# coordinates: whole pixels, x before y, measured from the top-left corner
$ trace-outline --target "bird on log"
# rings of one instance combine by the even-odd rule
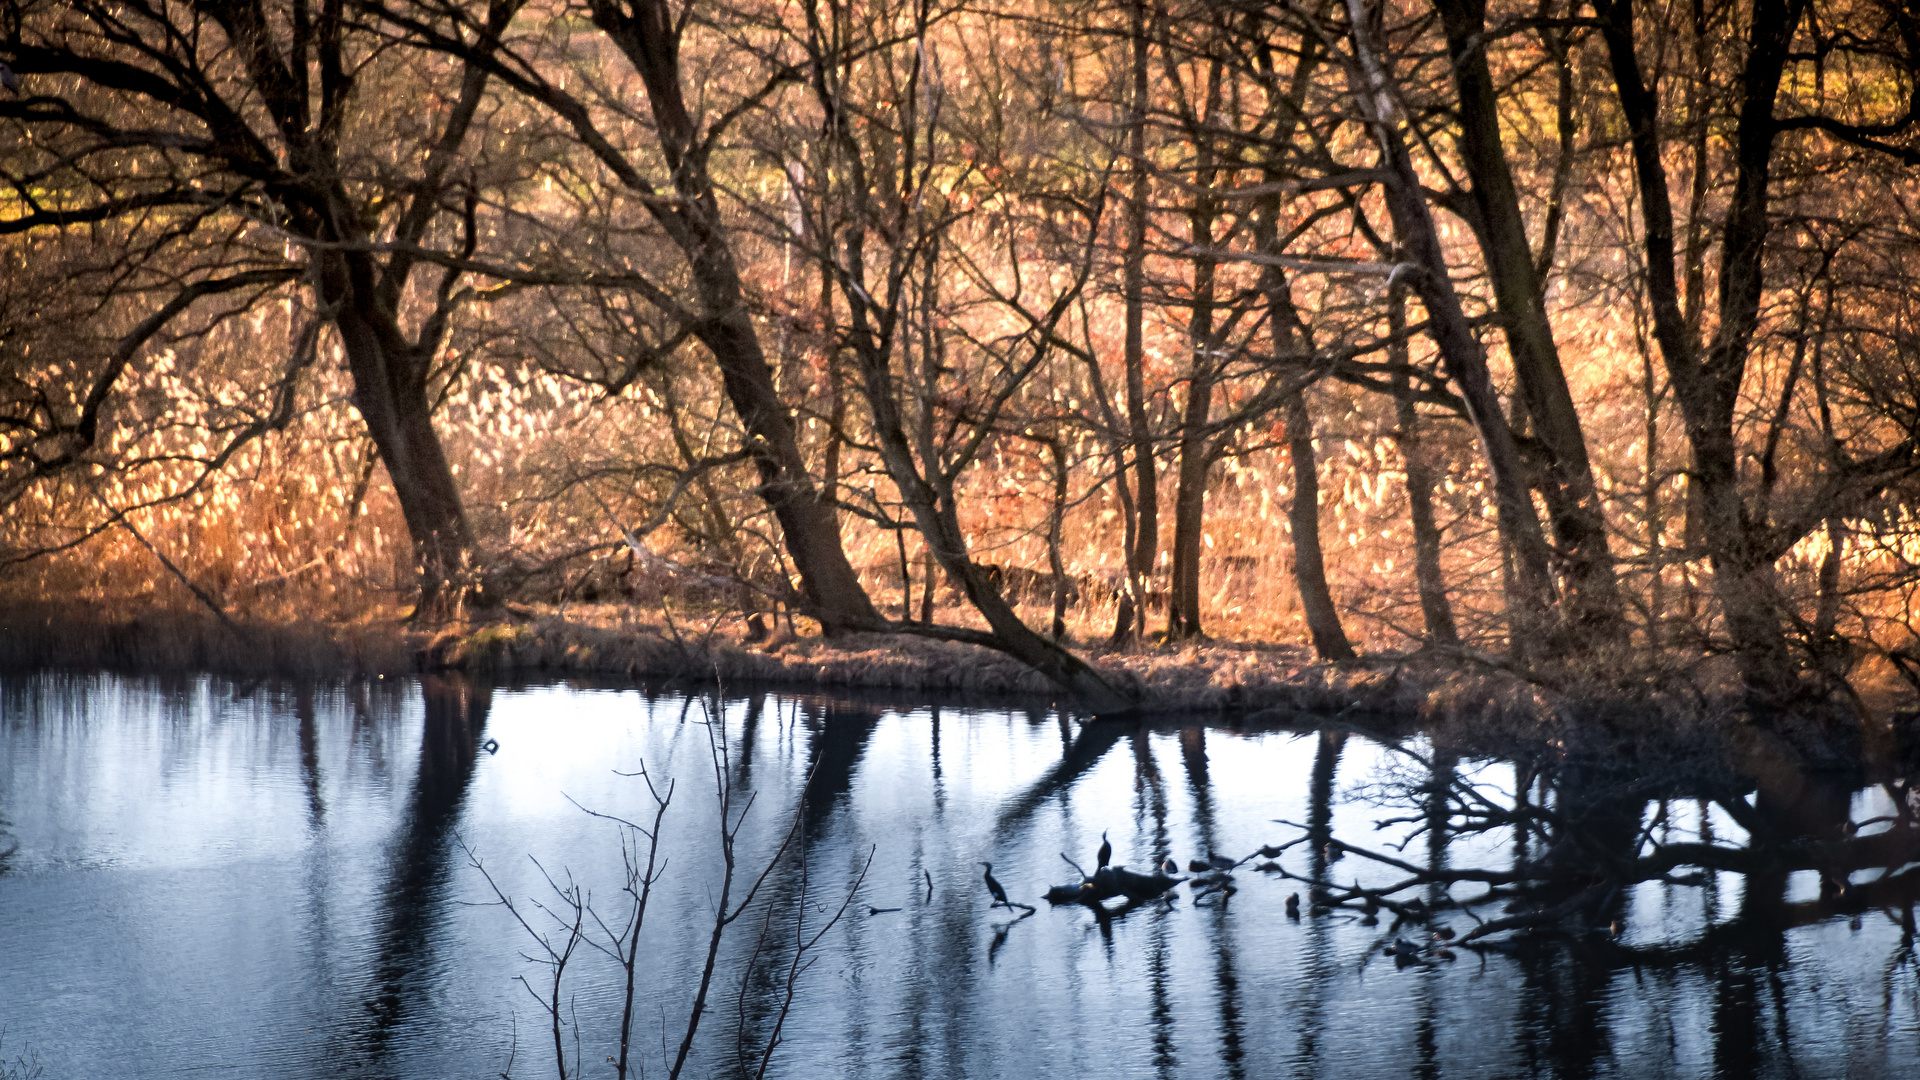
[[[1081,879],[1077,884],[1055,885],[1048,890],[1045,898],[1056,905],[1074,903],[1097,907],[1116,897],[1123,897],[1130,904],[1141,903],[1161,896],[1185,880],[1157,871],[1147,875],[1127,870],[1124,866],[1111,864],[1111,845],[1103,831],[1103,843],[1097,854],[1098,865],[1090,876],[1072,859],[1062,852],[1060,857],[1079,873]]]
[[[1103,830],[1102,841],[1097,853],[1097,868],[1106,868],[1110,863],[1112,850],[1112,846],[1107,836],[1107,832]]]
[[[1034,910],[1031,906],[1011,901],[1004,888],[992,873],[992,864],[988,862],[980,862],[984,868],[983,879],[988,890],[994,899],[988,910],[998,907],[1021,908],[1030,913]]]

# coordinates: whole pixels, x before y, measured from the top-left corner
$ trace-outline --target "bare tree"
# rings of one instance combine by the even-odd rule
[[[27,421],[37,432],[23,463],[31,476],[71,468],[97,447],[100,423],[121,376],[154,336],[211,297],[300,280],[340,340],[354,381],[353,401],[395,489],[418,562],[422,613],[436,613],[466,597],[465,588],[443,597],[442,586],[470,573],[475,540],[433,420],[433,383],[450,322],[469,295],[456,268],[435,269],[421,249],[437,244],[446,256],[471,257],[479,241],[476,183],[460,157],[487,88],[480,62],[396,72],[373,61],[376,46],[345,20],[340,5],[289,0],[271,14],[264,5],[209,0],[185,6],[40,3],[21,6],[1,52],[31,92],[0,102],[0,117],[38,134],[40,150],[13,159],[6,179],[24,208],[0,224],[0,235],[72,229],[172,215],[181,236],[245,235],[250,243],[227,248],[238,259],[180,279],[97,373],[77,415],[50,409]],[[437,123],[407,133],[389,170],[395,139],[363,97],[389,78],[430,76],[449,105]],[[480,26],[502,29],[519,9],[518,0],[499,0],[480,12]],[[302,372],[296,365],[266,392],[285,394]],[[51,181],[64,189],[55,201],[34,196]]]

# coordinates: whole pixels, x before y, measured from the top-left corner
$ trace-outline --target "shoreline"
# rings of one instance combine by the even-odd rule
[[[762,643],[745,642],[737,625],[691,634],[683,627],[634,620],[631,610],[515,613],[514,621],[418,628],[393,620],[350,623],[226,623],[200,610],[111,611],[97,605],[35,603],[0,606],[0,672],[101,671],[135,675],[195,673],[244,681],[275,678],[331,680],[454,672],[506,682],[597,678],[636,684],[745,685],[806,695],[953,696],[968,704],[1026,707],[1070,705],[1049,681],[1010,658],[980,647],[903,635],[794,636],[781,630]],[[1783,717],[1766,730],[1743,720],[1732,696],[1658,678],[1553,690],[1468,656],[1427,653],[1367,657],[1337,664],[1317,661],[1306,646],[1257,646],[1207,641],[1120,651],[1077,650],[1103,677],[1139,698],[1130,719],[1212,719],[1263,724],[1310,717],[1402,738],[1417,732],[1467,753],[1629,762],[1657,754],[1686,759],[1746,757],[1763,741],[1815,768],[1840,768],[1893,751],[1893,726],[1880,721]]]
[[[849,689],[1063,702],[1059,688],[1012,658],[978,646],[893,634],[854,634],[831,638],[778,631],[762,642],[748,642],[738,625],[692,633],[683,626],[633,619],[630,611],[516,612],[512,621],[419,628],[391,619],[348,623],[223,621],[201,609],[114,610],[98,604],[0,603],[0,670],[104,670],[132,674],[194,671],[235,678],[346,678],[452,671],[502,678],[537,676],[735,682],[819,690]],[[1437,685],[1471,666],[1434,657],[1377,657],[1339,664],[1318,662],[1306,646],[1248,645],[1207,640],[1108,652],[1069,642],[1103,677],[1138,697],[1142,713],[1250,713],[1269,709],[1407,715],[1431,710]],[[1508,707],[1528,684],[1488,668],[1475,681],[1499,683]]]
[[[949,693],[1057,701],[1063,696],[1047,679],[1009,657],[978,646],[891,634],[855,634],[832,638],[777,632],[763,642],[749,643],[736,632],[688,633],[684,628],[633,621],[618,626],[551,613],[517,614],[514,621],[418,628],[392,620],[344,624],[242,621],[230,627],[208,612],[188,610],[109,611],[97,605],[14,604],[0,608],[0,670],[85,669],[135,674],[192,671],[238,678],[344,678],[449,671],[508,678],[531,676],[681,679],[831,689],[862,689],[909,693]],[[1359,697],[1380,700],[1383,687],[1367,661],[1341,666],[1318,663],[1306,647],[1250,646],[1211,642],[1106,653],[1076,648],[1107,679],[1135,694],[1148,711],[1208,712],[1348,707]]]

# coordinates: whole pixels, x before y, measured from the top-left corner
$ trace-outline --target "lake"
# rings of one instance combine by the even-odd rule
[[[637,951],[629,1051],[635,1075],[665,1076],[680,1051],[723,891],[720,791],[729,792],[736,861],[728,909],[761,884],[721,939],[683,1076],[755,1076],[777,1029],[765,1075],[781,1077],[1883,1077],[1920,1071],[1920,969],[1914,953],[1914,863],[1649,880],[1607,896],[1599,926],[1489,938],[1499,949],[1443,949],[1431,934],[1510,915],[1505,897],[1460,910],[1487,885],[1420,886],[1432,924],[1344,905],[1316,915],[1305,879],[1377,888],[1411,871],[1343,848],[1349,844],[1413,867],[1513,868],[1556,838],[1476,823],[1476,801],[1557,809],[1559,823],[1590,803],[1641,842],[1744,844],[1766,798],[1675,785],[1601,797],[1591,779],[1438,752],[1419,737],[1375,738],[1305,717],[1086,724],[1052,709],[845,698],[732,688],[689,693],[573,684],[496,686],[437,675],[317,686],[41,673],[0,678],[0,867],[0,1060],[47,1077],[531,1077],[556,1075],[552,975],[539,935],[563,950],[576,914],[558,888],[588,905],[560,986],[561,1050],[583,1076],[613,1076],[626,983],[608,938],[626,927],[630,860],[647,861],[648,841],[612,818],[653,826],[648,780],[670,793]],[[1040,899],[1050,885],[1080,880],[1061,853],[1090,869],[1104,830],[1117,862],[1138,869],[1287,845],[1264,873],[1255,854],[1218,890],[1196,897],[1191,883],[1115,917]],[[1802,784],[1796,837],[1837,825],[1846,837],[1905,836],[1918,801],[1905,781]],[[980,861],[1032,912],[990,906]],[[1411,963],[1383,952],[1399,938],[1421,946]],[[1437,802],[1432,777],[1444,766],[1456,794]],[[1305,896],[1310,911],[1289,919],[1287,896]]]

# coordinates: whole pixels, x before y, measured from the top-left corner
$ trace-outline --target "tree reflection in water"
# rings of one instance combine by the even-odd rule
[[[1338,1011],[1354,968],[1335,931],[1348,923],[1371,925],[1374,908],[1389,917],[1377,945],[1413,939],[1417,954],[1397,949],[1396,967],[1425,969],[1506,955],[1517,978],[1509,1058],[1527,1072],[1578,1078],[1617,1067],[1631,1039],[1662,1039],[1677,1062],[1682,1039],[1702,1039],[1720,1076],[1756,1075],[1796,1059],[1788,988],[1789,932],[1842,918],[1884,917],[1900,928],[1898,944],[1886,959],[1881,1024],[1891,1031],[1914,1027],[1920,977],[1914,954],[1914,903],[1920,896],[1920,792],[1911,773],[1882,762],[1848,771],[1809,769],[1761,732],[1739,731],[1730,748],[1696,749],[1687,766],[1631,767],[1631,750],[1583,760],[1547,745],[1499,760],[1411,737],[1337,727],[1307,731],[1315,741],[1305,818],[1272,844],[1286,854],[1278,874],[1297,883],[1311,902],[1289,1016],[1296,1031],[1288,1071],[1304,1077],[1325,1069],[1330,1045],[1352,1046]],[[1220,805],[1208,773],[1207,728],[1095,723],[1065,742],[1058,762],[1002,808],[1002,835],[1089,777],[1124,736],[1133,749],[1137,849],[1166,850],[1168,801],[1148,738],[1155,729],[1177,737],[1200,855],[1216,851]],[[1225,1076],[1246,1076],[1240,966],[1226,895],[1211,892],[1194,903],[1211,909],[1216,1059]],[[1113,920],[1137,912],[1149,919],[1143,960],[1156,1067],[1165,1074],[1177,1066],[1165,909],[1135,902],[1097,907],[1098,925],[1111,950]],[[1422,978],[1413,985],[1409,1072],[1420,1077],[1445,1074],[1444,982]],[[1700,1031],[1681,1031],[1688,1019],[1621,1008],[1621,979],[1667,984],[1702,980],[1711,988]],[[1356,733],[1388,749],[1395,765],[1340,789],[1341,754]],[[1853,810],[1867,781],[1891,810],[1857,818]],[[1369,812],[1365,829],[1335,826],[1343,801]],[[1649,1018],[1666,1030],[1640,1033]],[[1738,897],[1729,916],[1722,897]]]
[[[435,966],[428,955],[437,930],[446,917],[448,885],[458,856],[453,833],[474,774],[492,699],[492,686],[459,676],[427,674],[420,677],[424,720],[412,793],[386,861],[390,876],[385,887],[381,926],[373,950],[372,972],[363,1003],[367,1017],[346,1039],[353,1050],[350,1059],[368,1075],[382,1074],[395,1031],[407,1018],[409,1003],[427,993]]]
[[[1334,920],[1375,903],[1397,914],[1385,938],[1424,937],[1432,925],[1460,931],[1454,941],[1427,945],[1420,966],[1461,951],[1509,954],[1521,973],[1514,1057],[1530,1071],[1578,1078],[1606,1072],[1623,1019],[1606,1014],[1619,976],[1667,981],[1690,971],[1712,983],[1707,1035],[1717,1076],[1759,1076],[1773,1059],[1795,1057],[1784,973],[1791,962],[1787,933],[1849,915],[1853,931],[1875,915],[1900,927],[1898,945],[1886,962],[1883,1026],[1908,1026],[1915,1018],[1894,1016],[1904,995],[1920,989],[1914,946],[1914,905],[1920,897],[1920,789],[1912,772],[1882,762],[1852,771],[1808,768],[1764,736],[1742,731],[1740,751],[1714,756],[1715,769],[1623,768],[1619,760],[1517,759],[1510,789],[1490,781],[1499,770],[1423,740],[1379,739],[1401,759],[1386,779],[1359,788],[1361,800],[1386,813],[1374,827],[1416,824],[1427,840],[1424,866],[1407,858],[1410,837],[1393,847],[1333,830],[1334,778],[1343,732],[1323,730],[1312,775],[1309,817],[1283,848],[1305,848],[1305,869],[1281,872],[1308,888]],[[1651,925],[1636,926],[1629,897],[1649,889],[1694,893],[1699,917],[1678,920],[1647,904]],[[1299,1064],[1313,1060],[1321,1021],[1311,993],[1324,966],[1310,961],[1305,975]],[[1417,1075],[1439,1075],[1433,1012],[1424,999],[1416,1027]],[[1892,810],[1858,820],[1853,810],[1869,778]],[[1344,857],[1366,864],[1370,875],[1335,874],[1332,863]],[[1814,876],[1817,895],[1795,899],[1795,881]],[[1740,897],[1732,917],[1721,919],[1721,896],[1732,891]],[[1487,857],[1509,851],[1505,866]],[[1677,1040],[1670,1015],[1665,1039]]]
[[[111,679],[0,683],[0,851],[22,844],[0,877],[0,972],[35,997],[0,1000],[13,1038],[57,1056],[61,1075],[168,1075],[230,1067],[255,1075],[329,1076],[552,1075],[528,1025],[520,942],[465,865],[455,834],[485,852],[518,897],[543,887],[527,854],[592,886],[603,910],[620,909],[620,842],[579,810],[631,811],[637,763],[689,783],[666,828],[670,866],[642,947],[645,1060],[659,1075],[662,1017],[678,1033],[704,960],[717,895],[714,800],[698,795],[720,775],[754,804],[742,864],[764,866],[785,836],[795,840],[724,950],[688,1075],[750,1078],[779,1032],[771,1076],[930,1078],[1087,1072],[1124,1077],[1898,1075],[1920,1047],[1920,976],[1913,935],[1920,862],[1913,768],[1876,758],[1842,771],[1812,771],[1753,731],[1673,764],[1512,738],[1491,748],[1446,728],[1384,730],[1282,717],[1085,723],[1046,709],[900,707],[884,700],[727,693],[725,699],[560,687],[499,689],[442,677],[244,693],[208,682],[135,688]],[[1097,913],[1072,904],[1015,922],[989,905],[975,860],[990,860],[1014,900],[1031,901],[1065,874],[1060,852],[1087,866],[1104,831],[1117,864],[1141,870],[1227,855],[1237,893],[1214,887]],[[589,1069],[620,1048],[619,966],[595,960],[577,968],[579,1048]],[[850,916],[822,941],[782,1030],[793,957],[829,918],[874,851],[876,863]],[[715,774],[702,715],[724,716],[731,753]],[[113,931],[74,935],[76,911]]]

